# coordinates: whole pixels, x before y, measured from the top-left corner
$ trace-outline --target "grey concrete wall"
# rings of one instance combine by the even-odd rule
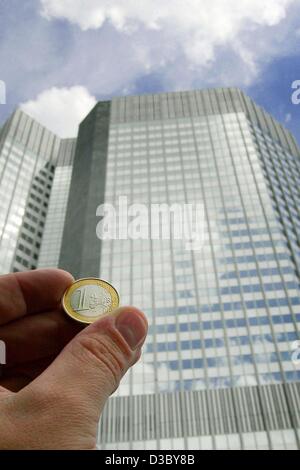
[[[104,202],[109,129],[110,113],[110,102],[99,102],[80,126],[74,162],[71,185],[62,244],[59,266],[71,272],[75,278],[98,276],[99,272],[101,246],[101,242],[96,235],[96,227],[97,223],[96,212],[98,205]]]

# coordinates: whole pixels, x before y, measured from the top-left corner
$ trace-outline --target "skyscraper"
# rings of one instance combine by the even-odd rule
[[[99,102],[81,124],[77,140],[61,141],[19,111],[4,127],[1,134],[1,165],[7,165],[0,190],[4,195],[3,240],[0,248],[2,272],[45,266],[59,266],[72,272],[75,277],[95,276],[104,278],[118,288],[122,304],[133,304],[145,311],[151,327],[141,362],[127,374],[116,394],[109,400],[100,422],[99,438],[102,448],[111,449],[145,448],[154,449],[285,449],[300,447],[300,368],[293,353],[299,336],[300,314],[300,184],[300,151],[291,134],[238,89],[211,89],[207,90],[115,98],[110,102]],[[204,240],[200,249],[187,249],[180,239],[132,239],[100,240],[96,234],[98,205],[108,203],[117,206],[119,197],[126,197],[129,204],[177,204],[200,203],[204,206]],[[22,172],[28,177],[20,186]],[[20,211],[17,201],[23,201]]]
[[[38,263],[48,263],[42,253],[40,257],[41,242],[43,236],[48,256],[51,256],[50,264],[54,265],[58,263],[61,240],[58,235],[63,232],[65,209],[66,203],[62,204],[62,211],[57,212],[59,201],[68,199],[68,179],[75,147],[76,139],[68,139],[62,140],[18,109],[5,124],[0,131],[0,203],[1,207],[0,218],[0,272],[18,271],[36,268]],[[49,239],[46,234],[49,223],[51,225]],[[51,194],[51,208],[48,212],[50,196]],[[56,217],[60,220],[58,224],[52,219]],[[60,191],[55,191],[57,185]],[[45,231],[46,217],[47,222]]]

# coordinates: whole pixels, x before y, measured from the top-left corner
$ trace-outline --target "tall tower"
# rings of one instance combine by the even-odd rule
[[[59,218],[59,224],[55,227],[48,211],[51,194],[51,201],[52,213],[55,206],[57,185],[63,177],[59,176],[65,171],[60,168],[70,167],[74,155],[76,139],[61,139],[20,110],[16,110],[0,131],[0,273],[35,269],[38,264],[47,265],[46,255],[39,256],[43,237],[44,237],[44,251],[51,251],[49,263],[54,266],[58,263],[65,212],[61,211],[55,216]],[[64,197],[67,201],[69,185],[64,185],[64,196],[60,195],[59,201]],[[46,217],[52,240],[45,236],[45,229]],[[54,258],[54,249],[59,250]],[[57,238],[59,231],[61,236]]]
[[[300,366],[294,361],[293,348],[299,339],[300,311],[300,252],[299,243],[300,221],[300,151],[291,134],[239,90],[230,88],[116,98],[109,102],[99,102],[80,126],[74,157],[65,167],[66,175],[61,181],[57,165],[53,171],[57,184],[50,197],[39,261],[39,265],[59,266],[72,272],[75,277],[98,276],[110,281],[119,291],[122,305],[133,304],[145,311],[151,326],[141,362],[127,374],[116,394],[109,400],[100,422],[99,441],[104,449],[146,448],[151,449],[276,449],[300,448]],[[138,203],[150,208],[152,204],[203,204],[205,239],[200,250],[187,249],[182,240],[133,239],[99,240],[96,235],[97,207],[104,202],[117,208],[120,197],[126,197],[129,204]],[[55,218],[56,230],[52,230],[51,216]],[[56,236],[54,252],[51,238]],[[54,209],[60,200],[60,212]]]
[[[17,110],[5,124],[0,131],[0,268],[1,273],[17,270],[35,269],[37,263],[49,198],[51,190],[53,174],[59,151],[60,141],[57,137],[21,111]]]

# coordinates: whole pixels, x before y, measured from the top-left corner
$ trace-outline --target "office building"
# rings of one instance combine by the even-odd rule
[[[81,124],[77,139],[61,140],[18,110],[1,130],[1,226],[0,263],[2,272],[48,266],[58,266],[71,271],[76,278],[95,276],[108,280],[119,290],[122,305],[133,304],[145,311],[149,321],[149,334],[140,363],[127,374],[119,389],[106,406],[99,427],[99,440],[103,449],[295,449],[300,448],[300,368],[293,353],[299,339],[300,309],[300,150],[291,134],[238,89],[229,88],[114,98],[110,101],[99,102]],[[120,197],[126,197],[129,204],[202,204],[204,209],[204,238],[200,249],[188,249],[181,239],[131,239],[100,240],[96,235],[98,205],[105,203],[116,207]]]

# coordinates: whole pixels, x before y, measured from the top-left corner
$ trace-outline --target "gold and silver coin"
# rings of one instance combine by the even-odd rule
[[[70,317],[80,322],[88,324],[94,322],[101,317],[111,312],[119,306],[119,295],[115,288],[107,282],[103,280],[95,278],[87,278],[75,281],[66,291],[63,297],[62,304],[65,311]]]

